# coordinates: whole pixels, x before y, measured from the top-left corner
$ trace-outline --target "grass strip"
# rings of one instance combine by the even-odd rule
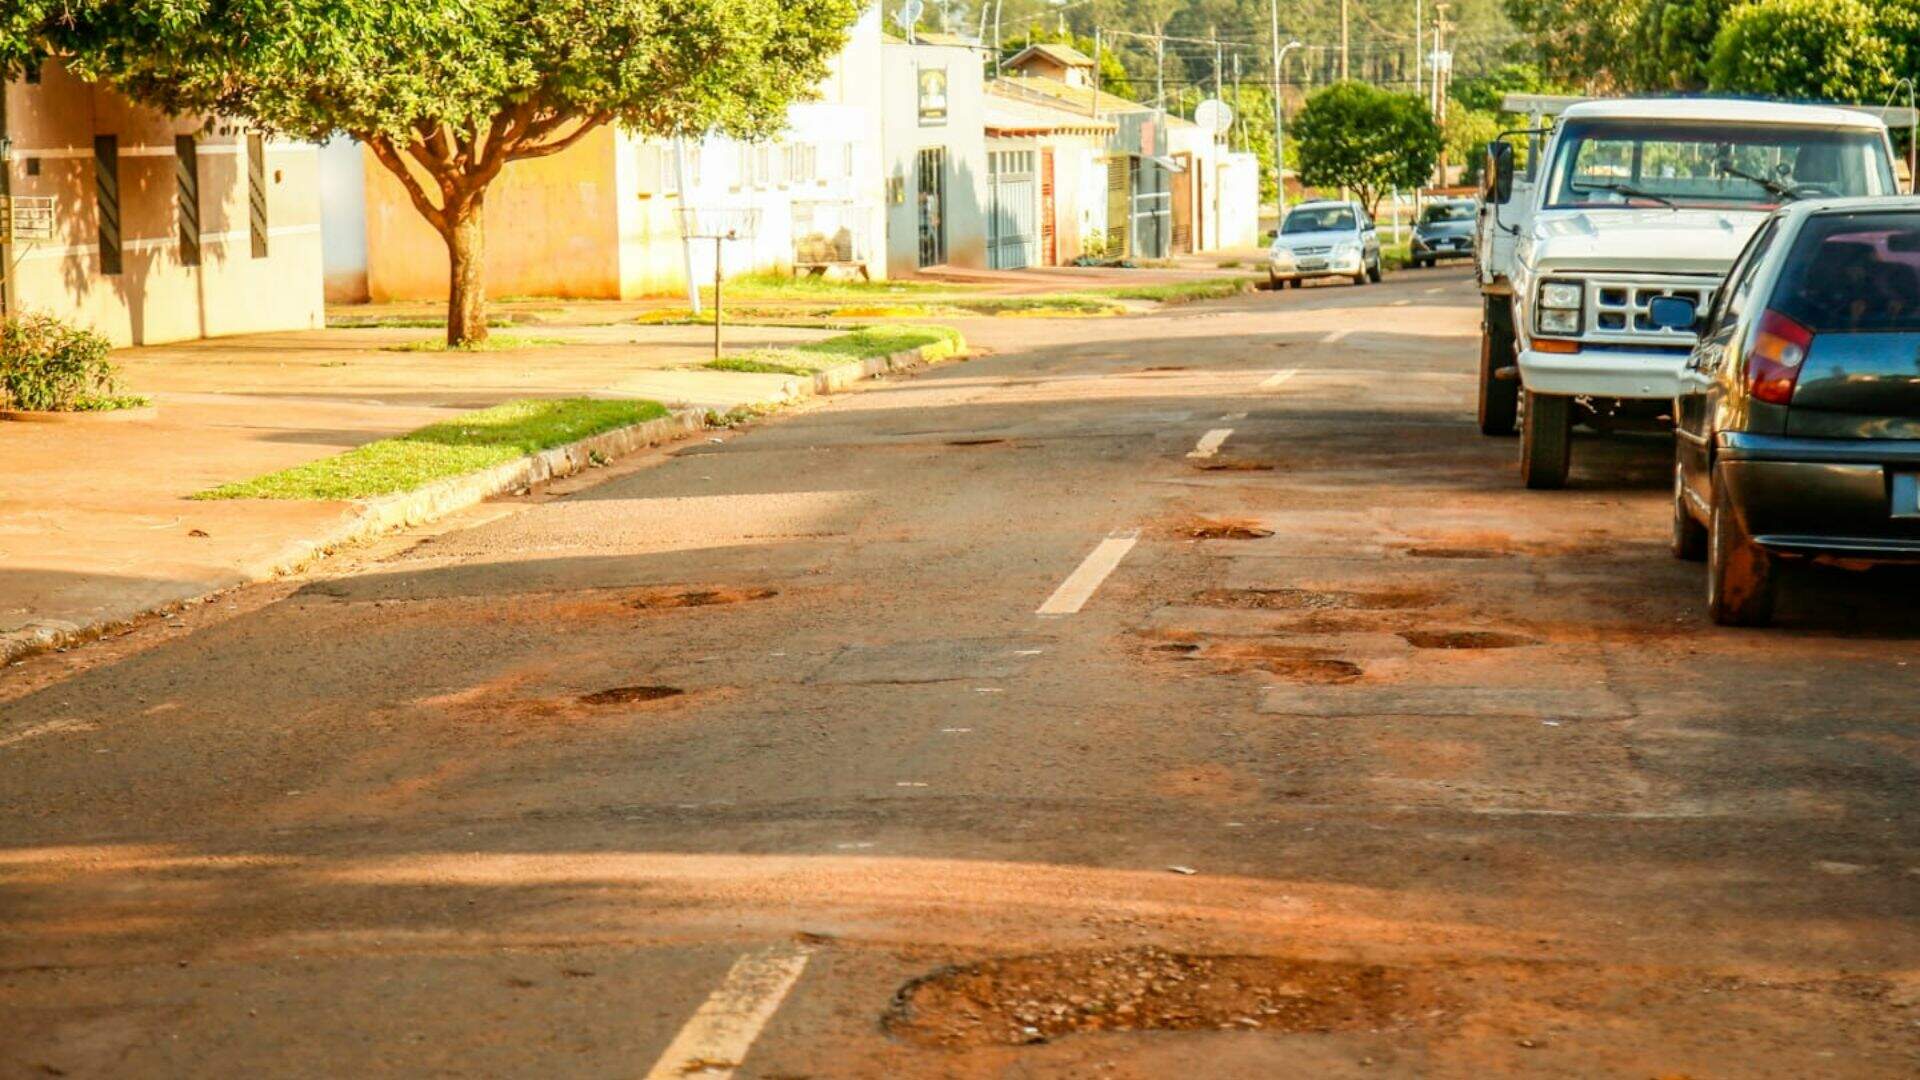
[[[1156,285],[1120,286],[1087,290],[1088,295],[1176,304],[1191,301],[1222,298],[1250,292],[1254,286],[1254,279],[1247,277],[1226,277]]]
[[[375,441],[346,452],[242,482],[224,485],[191,496],[196,499],[283,499],[304,500],[364,498],[413,490],[435,481],[487,469],[536,452],[669,414],[667,409],[656,401],[567,398],[516,400],[466,414],[397,437]]]
[[[435,338],[383,346],[381,351],[400,352],[496,352],[567,345],[568,341],[558,338],[499,334],[489,336],[480,342],[457,346],[448,344],[444,339]]]
[[[809,375],[846,363],[920,348],[929,360],[946,359],[964,350],[964,337],[949,327],[902,324],[887,324],[867,327],[830,338],[788,348],[755,350],[706,362],[703,367],[714,370],[795,375]]]
[[[972,286],[945,283],[838,279],[810,276],[793,276],[769,271],[729,277],[723,285],[723,296],[729,299],[756,300],[844,298],[849,299],[870,299],[878,297],[901,297],[918,294],[967,292]],[[702,287],[702,296],[711,300],[712,286]]]

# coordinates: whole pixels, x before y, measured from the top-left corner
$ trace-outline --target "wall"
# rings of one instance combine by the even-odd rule
[[[1225,155],[1218,171],[1222,208],[1218,246],[1222,248],[1254,247],[1260,244],[1259,218],[1262,207],[1260,201],[1260,164],[1254,154],[1237,152]]]
[[[368,300],[366,189],[361,145],[341,136],[321,146],[318,152],[325,293],[327,301],[341,304]]]
[[[916,203],[918,155],[922,148],[946,148],[946,208],[947,264],[978,269],[986,266],[986,216],[988,176],[984,132],[984,97],[981,62],[971,48],[887,41],[882,47],[885,164],[888,189],[886,224],[887,262],[890,274],[911,273],[918,268],[918,207]],[[919,111],[918,70],[922,67],[945,67],[948,78],[948,114],[944,124],[922,124]]]
[[[42,66],[40,83],[6,83],[8,122],[14,146],[9,172],[14,195],[55,197],[58,214],[55,239],[16,250],[14,299],[19,308],[48,311],[101,332],[119,345],[160,343],[208,336],[315,327],[324,324],[317,150],[308,144],[265,142],[268,243],[264,258],[252,254],[245,132],[192,119],[175,119],[133,105],[113,92],[82,81],[52,61]],[[94,136],[117,137],[122,268],[119,274],[105,274],[101,265]],[[185,265],[181,255],[175,136],[197,136],[201,265]]]
[[[616,207],[616,155],[620,136],[610,127],[601,127],[561,154],[509,163],[489,187],[484,210],[486,290],[489,296],[550,296],[574,298],[618,298],[621,294]],[[373,301],[446,300],[449,265],[444,241],[415,208],[399,181],[369,151],[362,153],[365,179],[369,294]]]

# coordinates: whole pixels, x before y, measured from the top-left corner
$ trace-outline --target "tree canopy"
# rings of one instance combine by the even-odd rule
[[[1863,0],[1762,0],[1733,9],[1719,30],[1707,68],[1711,85],[1716,89],[1785,97],[1841,101],[1879,100],[1892,90],[1891,45],[1875,30],[1873,9]]]
[[[270,132],[318,141],[341,133],[363,142],[406,189],[414,205],[448,244],[451,277],[448,340],[463,345],[485,338],[481,219],[487,187],[510,162],[558,153],[600,126],[613,123],[654,137],[721,133],[742,138],[766,137],[784,127],[787,107],[818,84],[862,6],[857,0],[63,0],[43,7],[14,50],[55,49],[80,73],[109,82],[138,101],[177,113],[234,116]]]
[[[1364,83],[1342,81],[1312,95],[1289,131],[1298,143],[1302,182],[1322,188],[1348,187],[1371,209],[1392,188],[1419,186],[1430,178],[1443,143],[1442,132],[1423,102],[1409,94],[1394,94]]]

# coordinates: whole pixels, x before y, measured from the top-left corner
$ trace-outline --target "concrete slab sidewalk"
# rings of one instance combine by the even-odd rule
[[[686,369],[710,356],[711,328],[628,325],[540,327],[514,334],[563,340],[567,344],[487,353],[394,352],[382,347],[439,336],[431,329],[332,330],[242,337],[125,351],[118,355],[128,389],[154,397],[158,416],[145,422],[0,423],[0,451],[8,465],[0,491],[0,661],[273,573],[368,526],[369,506],[348,501],[191,501],[187,496],[221,483],[257,476],[418,428],[457,413],[517,398],[573,395],[646,398],[694,411],[774,404],[814,392],[812,379]],[[741,326],[728,331],[729,351],[818,340],[831,331]],[[433,505],[385,507],[386,526],[432,515]],[[478,501],[463,489],[452,500]]]

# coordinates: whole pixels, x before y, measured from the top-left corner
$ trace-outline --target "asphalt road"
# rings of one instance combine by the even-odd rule
[[[1446,269],[1099,320],[979,319],[963,328],[984,354],[500,504],[114,639],[14,667],[0,680],[0,1076],[682,1076],[797,1077],[1910,1076],[1920,1069],[1919,593],[1913,574],[1821,571],[1796,578],[1776,630],[1718,631],[1703,620],[1701,570],[1666,554],[1668,445],[1661,437],[1582,438],[1569,491],[1520,491],[1510,442],[1480,438],[1470,422],[1477,309],[1464,273]]]

